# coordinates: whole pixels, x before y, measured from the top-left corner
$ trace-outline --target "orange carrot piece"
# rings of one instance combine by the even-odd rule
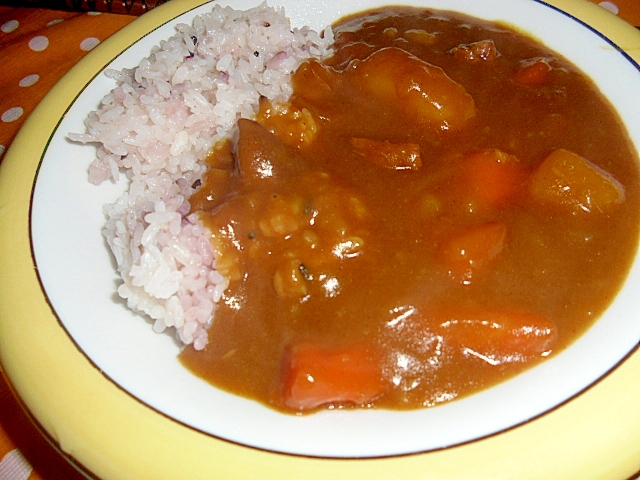
[[[365,348],[358,346],[350,346],[340,349],[330,349],[307,343],[301,343],[292,348],[283,373],[283,401],[285,406],[296,411],[307,411],[329,404],[344,404],[365,405],[383,394],[386,389],[379,362],[375,355]]]
[[[534,199],[540,202],[559,206],[574,212],[601,212],[613,205],[621,203],[625,200],[625,191],[623,185],[607,172],[580,156],[568,150],[561,149],[551,152],[533,174],[530,180],[529,190]]]
[[[464,183],[473,200],[482,205],[496,206],[508,200],[517,194],[525,183],[525,176],[522,168],[517,158],[499,150],[495,149],[466,155],[463,162],[464,174]]]
[[[485,312],[470,312],[450,316],[442,322],[439,328],[447,341],[461,349],[466,355],[474,355],[492,364],[526,361],[539,356],[553,349],[558,337],[557,327],[553,321],[543,316],[527,312],[511,312],[487,311]]]
[[[381,167],[393,170],[419,170],[422,166],[422,162],[420,152],[420,145],[411,143],[392,143],[388,141],[378,141],[370,139],[353,137],[349,140],[356,152],[363,156],[369,161],[374,164]]]
[[[540,86],[546,84],[549,80],[551,76],[551,67],[545,59],[537,58],[524,64],[518,71],[515,76],[515,79],[519,84],[531,86]]]
[[[442,257],[449,270],[450,275],[455,279],[464,283],[469,282],[481,267],[493,259],[503,250],[506,243],[507,229],[505,224],[498,222],[492,222],[473,226],[454,236],[445,243],[442,250]]]

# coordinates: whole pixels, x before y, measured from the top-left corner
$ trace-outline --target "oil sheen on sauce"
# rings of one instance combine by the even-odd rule
[[[284,411],[303,412],[326,406],[340,407],[359,406],[405,409],[431,406],[469,394],[507,379],[569,345],[594,322],[614,297],[626,275],[639,239],[638,159],[618,118],[590,81],[566,60],[508,28],[451,13],[396,7],[367,12],[336,24],[335,55],[324,62],[308,61],[293,76],[294,94],[286,106],[263,101],[256,121],[240,120],[238,141],[219,145],[209,159],[210,170],[191,203],[211,231],[219,269],[231,282],[216,312],[205,351],[184,350],[180,360],[192,371],[217,386]],[[317,354],[335,352],[326,362],[328,370],[341,362],[365,362],[335,381],[363,389],[326,402],[306,398],[293,375],[312,377],[296,359],[301,350],[311,364]]]

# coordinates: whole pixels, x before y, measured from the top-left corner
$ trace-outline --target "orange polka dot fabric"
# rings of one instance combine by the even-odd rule
[[[39,102],[59,79],[86,54],[111,35],[136,18],[128,15],[77,13],[35,9],[0,7],[0,102],[0,161],[20,127]],[[85,478],[51,446],[32,423],[15,399],[5,379],[0,374],[0,480],[46,480],[53,479],[76,480]]]
[[[591,2],[596,4],[625,20],[635,26],[640,26],[640,0],[590,0]]]
[[[132,21],[135,17],[110,14],[95,14],[64,12],[36,9],[14,9],[0,6],[0,47],[1,57],[0,92],[4,92],[0,98],[0,156],[2,156],[20,127],[31,112],[53,85],[79,60],[102,41]]]
[[[127,15],[75,13],[33,9],[0,7],[0,114],[0,162],[17,131],[34,108],[54,84],[89,51],[135,18]],[[43,437],[29,419],[13,396],[5,379],[0,374],[0,480],[42,480],[57,479],[74,480],[83,478]],[[640,26],[640,0],[589,0],[634,25]]]

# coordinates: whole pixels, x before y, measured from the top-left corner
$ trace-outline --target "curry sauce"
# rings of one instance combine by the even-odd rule
[[[326,406],[406,409],[431,406],[478,391],[512,376],[565,348],[590,326],[612,301],[626,276],[638,244],[639,209],[637,156],[617,115],[590,80],[562,57],[507,27],[448,12],[390,7],[347,18],[335,25],[335,54],[325,61],[307,60],[292,77],[294,94],[285,106],[262,100],[256,120],[239,120],[237,139],[218,145],[208,160],[209,169],[198,192],[189,201],[211,232],[218,270],[231,281],[216,311],[205,351],[185,348],[180,360],[195,373],[219,387],[285,411],[304,412]]]

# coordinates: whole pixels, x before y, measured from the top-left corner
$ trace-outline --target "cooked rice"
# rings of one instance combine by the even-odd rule
[[[74,141],[99,144],[96,158],[89,167],[89,180],[96,185],[108,180],[117,181],[122,171],[130,182],[129,189],[116,202],[103,207],[107,220],[103,233],[114,255],[122,282],[117,291],[130,307],[153,318],[156,333],[173,326],[180,341],[201,350],[207,343],[206,330],[212,322],[216,306],[228,284],[227,279],[217,272],[209,234],[195,213],[190,215],[189,199],[206,169],[204,159],[216,142],[232,136],[239,117],[251,118],[256,114],[260,95],[276,102],[287,100],[292,92],[290,76],[304,60],[313,57],[321,58],[329,54],[332,35],[328,28],[323,37],[308,28],[292,29],[283,8],[273,9],[264,4],[244,12],[216,4],[212,12],[196,18],[192,25],[181,24],[176,27],[178,33],[154,48],[138,67],[121,71],[107,70],[106,75],[116,80],[118,86],[103,99],[100,108],[85,119],[87,133],[68,135]]]

